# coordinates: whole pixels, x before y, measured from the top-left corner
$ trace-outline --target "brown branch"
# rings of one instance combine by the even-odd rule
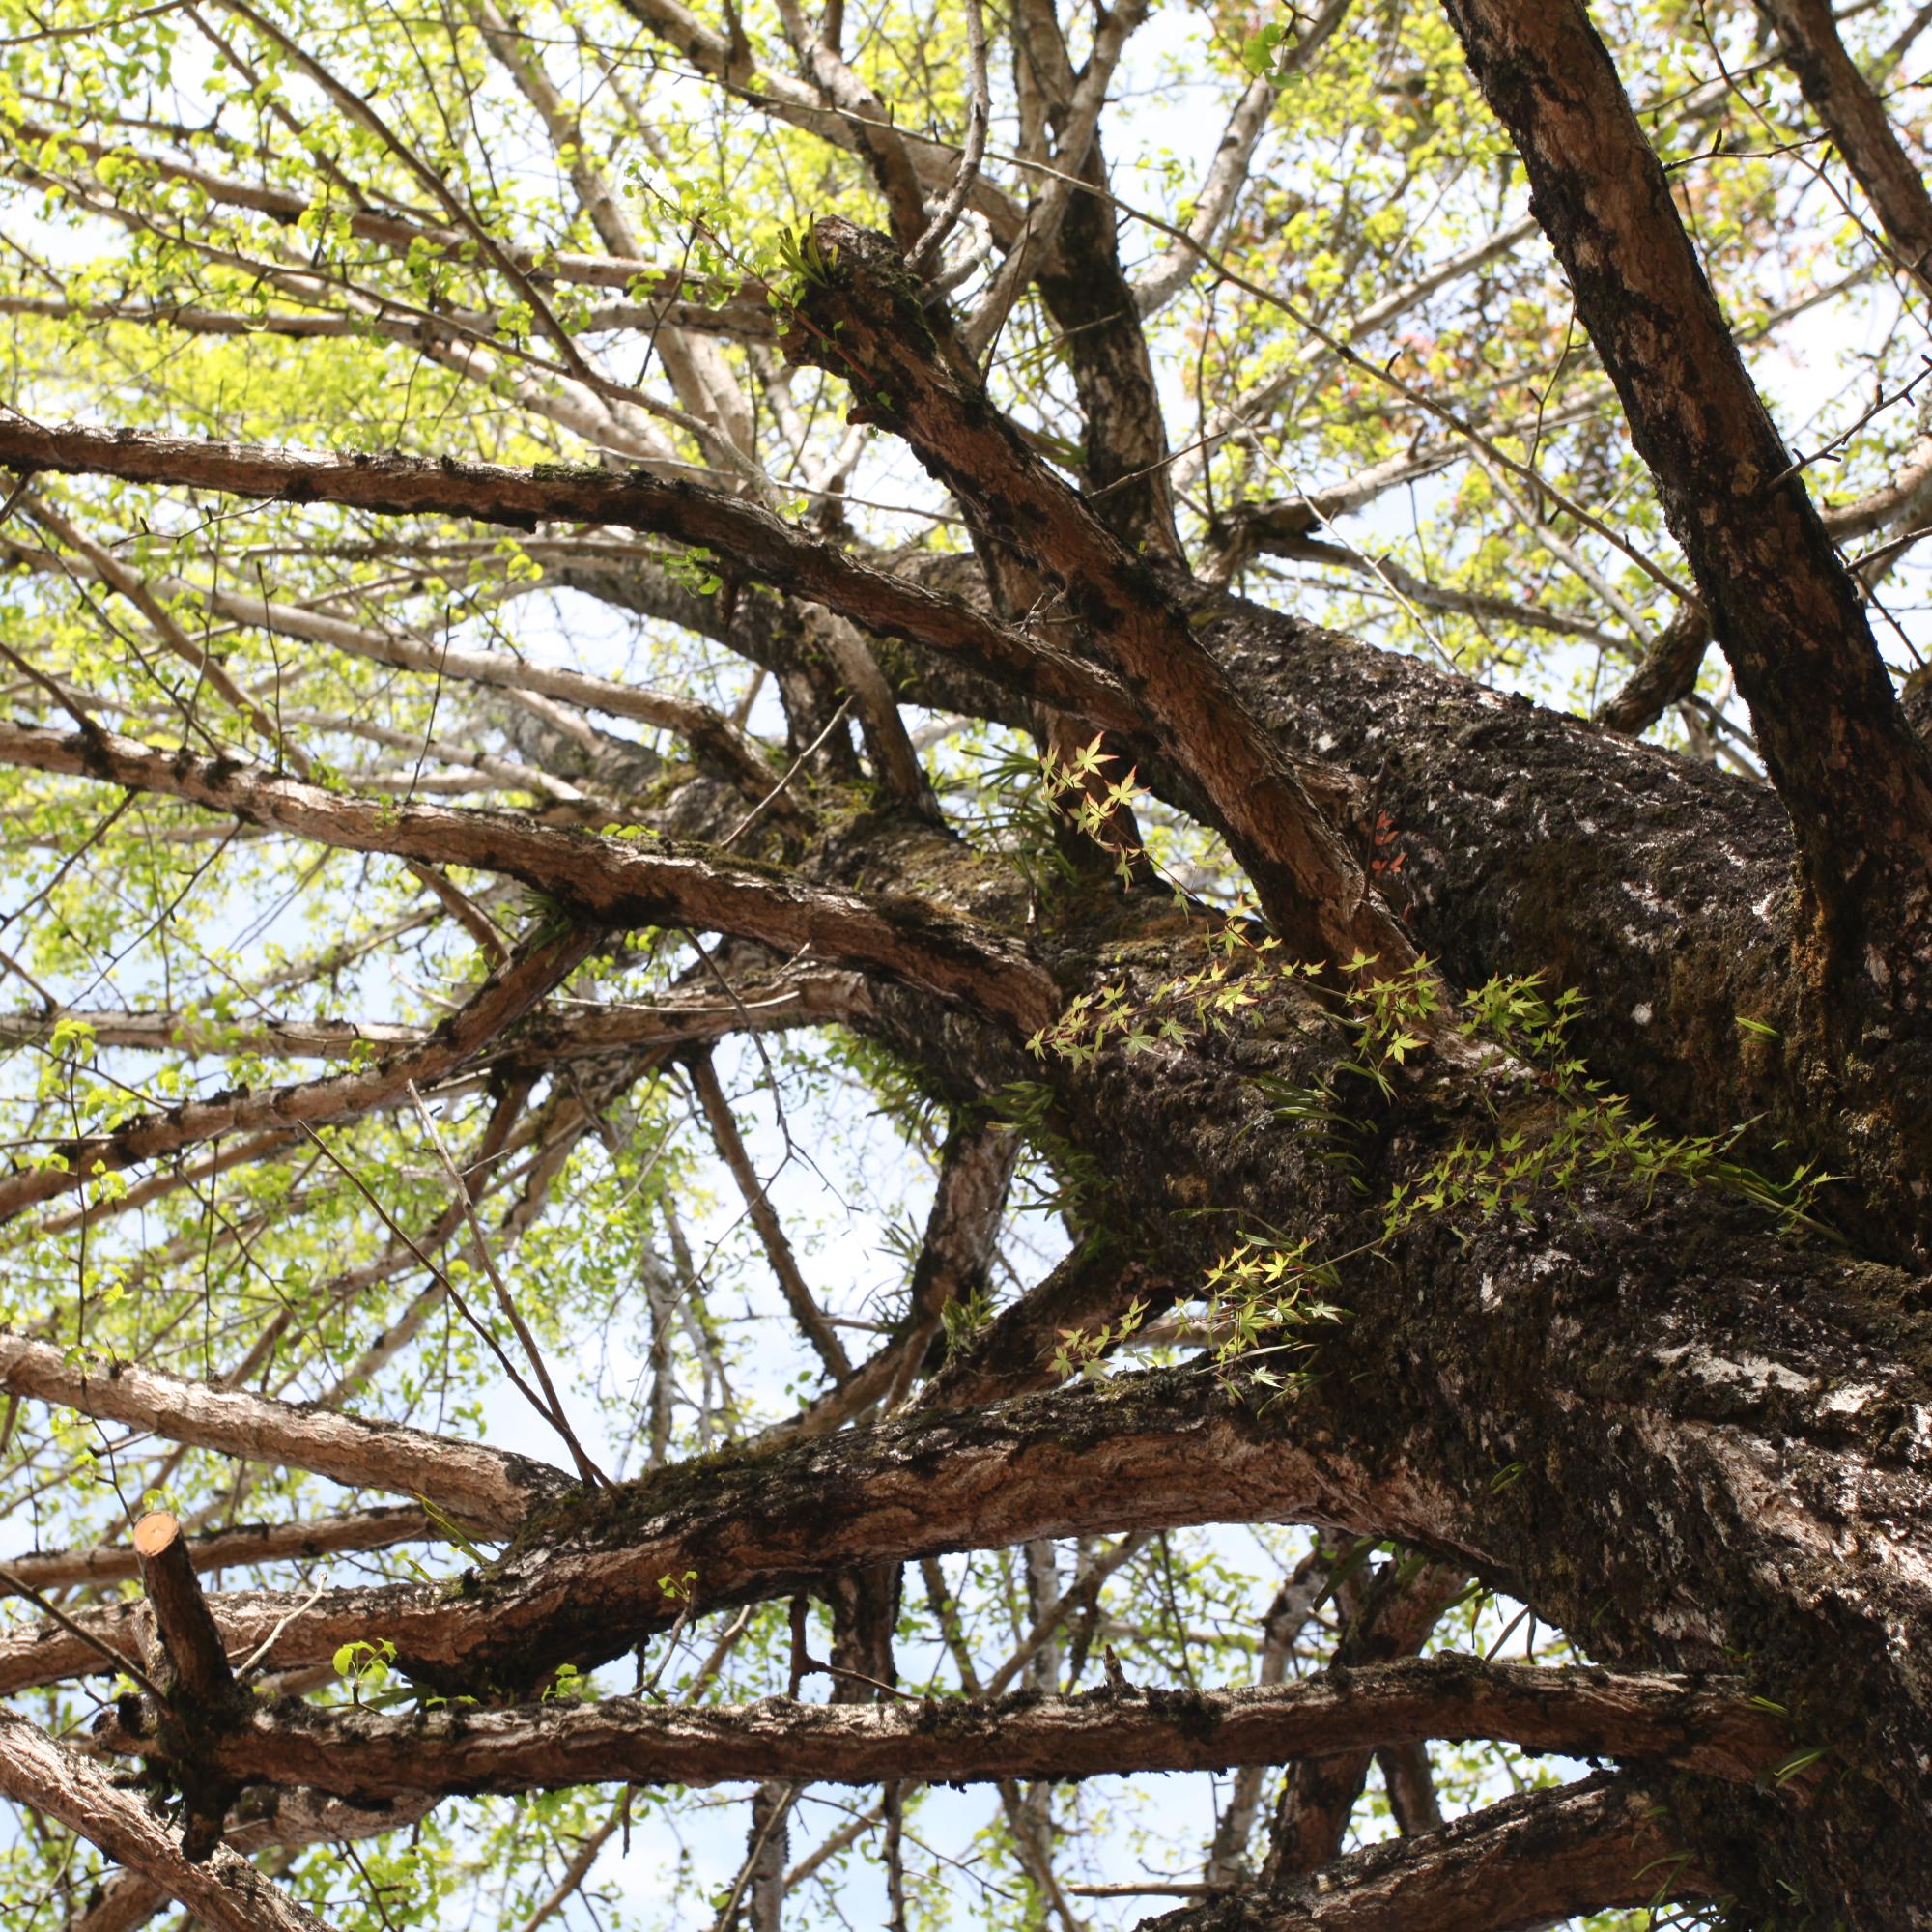
[[[873,1405],[902,1401],[926,1361],[948,1307],[975,1292],[986,1280],[1019,1147],[1016,1134],[996,1125],[974,1122],[955,1126],[946,1145],[932,1208],[911,1283],[907,1310],[895,1336],[832,1390],[798,1414],[767,1429],[756,1439],[770,1445],[826,1434]]]
[[[1804,98],[1871,201],[1898,265],[1925,291],[1932,292],[1932,195],[1892,126],[1881,97],[1845,51],[1829,0],[1758,0],[1759,13],[1781,40],[1781,58],[1798,81]]]
[[[578,927],[528,945],[504,967],[493,972],[460,1010],[438,1027],[424,1042],[369,1069],[300,1085],[197,1099],[61,1144],[54,1151],[62,1163],[0,1177],[0,1221],[33,1205],[83,1187],[100,1175],[164,1156],[221,1136],[282,1131],[351,1120],[396,1100],[412,1081],[429,1085],[444,1079],[537,1003],[595,950],[602,936],[594,927]],[[85,758],[116,760],[128,772],[170,769],[184,782],[200,773],[217,773],[216,785],[248,784],[231,766],[165,756],[121,739],[56,740]],[[0,725],[0,762],[21,747],[18,733]],[[300,785],[311,810],[330,795]],[[279,782],[264,772],[261,782],[271,788]]]
[[[0,761],[176,796],[344,849],[381,852],[508,874],[576,910],[584,920],[611,930],[671,923],[755,939],[788,952],[872,968],[970,1007],[1011,1029],[1030,1035],[1049,1020],[1059,1005],[1050,980],[1016,946],[923,901],[862,896],[654,838],[648,842],[562,831],[512,813],[346,798],[242,762],[175,756],[108,733],[63,734],[0,724]],[[76,1179],[34,1176],[9,1184],[58,1193]],[[252,1116],[269,1102],[225,1103]],[[440,1074],[410,1070],[403,1077],[433,1080]]]
[[[1787,1725],[1731,1683],[1612,1673],[1592,1667],[1490,1664],[1468,1656],[1407,1661],[1272,1687],[1208,1692],[1150,1690],[1084,1697],[800,1703],[773,1697],[743,1706],[666,1706],[630,1698],[395,1717],[364,1707],[255,1706],[206,1747],[212,1766],[232,1777],[307,1785],[362,1800],[434,1792],[509,1794],[616,1779],[696,1785],[760,1777],[858,1784],[899,1779],[970,1782],[1224,1769],[1427,1740],[1504,1739],[1532,1750],[1672,1762],[1724,1779],[1750,1779],[1790,1750]],[[112,1710],[95,1722],[101,1748],[153,1756],[165,1748],[150,1724],[130,1727]]]
[[[1700,604],[1683,605],[1624,685],[1595,712],[1596,722],[1616,730],[1637,735],[1648,729],[1667,709],[1692,695],[1710,639],[1710,619]]]
[[[153,1610],[160,1643],[173,1681],[162,1685],[170,1699],[182,1698],[196,1716],[210,1715],[229,1705],[236,1690],[233,1671],[200,1588],[183,1526],[173,1513],[158,1511],[143,1516],[133,1528],[132,1544],[147,1600]]]
[[[992,407],[977,378],[942,360],[933,344],[918,285],[900,270],[892,243],[841,220],[826,219],[812,231],[829,272],[807,290],[784,346],[794,359],[826,369],[854,384],[854,420],[879,423],[905,439],[929,472],[955,492],[992,534],[1032,564],[1064,597],[1070,614],[1152,723],[1164,753],[1197,780],[1269,916],[1303,955],[1345,961],[1359,953],[1378,958],[1385,973],[1413,960],[1415,951],[1373,893],[1361,863],[1311,796],[1309,781],[1251,715],[1151,566],[1132,554]]]
[[[1176,1284],[1158,1269],[1099,1242],[1090,1242],[1075,1250],[997,1317],[983,1332],[954,1349],[920,1396],[923,1408],[964,1407],[1051,1386],[1062,1378],[1053,1366],[1070,1338],[1094,1334],[1138,1299],[1153,1311],[1167,1307],[1175,1297]]]
[[[254,1787],[242,1793],[224,1824],[223,1838],[232,1850],[242,1853],[270,1850],[285,1852],[314,1844],[362,1840],[414,1825],[433,1807],[425,1799],[370,1807],[358,1806],[327,1795],[300,1789]],[[66,1932],[132,1932],[167,1906],[168,1894],[136,1870],[122,1869],[67,1923]]]
[[[892,230],[900,249],[909,253],[920,244],[925,225],[923,190],[910,151],[885,103],[837,51],[808,24],[798,0],[777,0],[780,18],[804,70],[823,100],[849,127],[856,148],[865,156],[887,206]]]
[[[379,1550],[406,1543],[436,1541],[440,1533],[420,1507],[393,1506],[290,1523],[239,1525],[185,1540],[182,1547],[195,1571],[211,1571],[305,1559],[341,1552]],[[105,1544],[77,1549],[21,1555],[7,1561],[6,1573],[38,1590],[105,1584],[128,1580],[141,1574],[133,1548]]]
[[[185,1906],[213,1932],[329,1932],[324,1921],[261,1876],[244,1857],[218,1846],[204,1862],[189,1861],[169,1827],[139,1799],[113,1786],[99,1769],[21,1719],[0,1715],[0,1794],[54,1818]]]
[[[0,464],[17,470],[91,474],[292,502],[327,502],[381,514],[443,516],[529,529],[546,521],[613,526],[708,548],[746,575],[838,612],[870,632],[957,654],[1017,688],[1075,710],[1109,729],[1132,729],[1139,715],[1115,681],[1076,658],[994,623],[963,604],[854,561],[835,544],[806,535],[751,503],[686,483],[561,465],[528,471],[385,455],[327,456],[69,425],[50,428],[12,415],[0,417]]]
[[[1373,1754],[1360,1748],[1328,1756],[1309,1755],[1292,1769],[1284,1785],[1273,1822],[1266,1880],[1280,1889],[1291,1889],[1297,1875],[1321,1868],[1339,1854]],[[1326,1674],[1334,1681],[1348,1682],[1364,1667],[1418,1652],[1445,1609],[1466,1585],[1466,1573],[1456,1567],[1424,1561],[1409,1574],[1391,1564],[1378,1584],[1362,1594]],[[1378,1740],[1381,1744],[1414,1743],[1420,1740]]]
[[[143,1517],[134,1526],[132,1541],[153,1623],[153,1638],[144,1642],[149,1667],[161,1693],[155,1717],[176,1766],[183,1794],[183,1856],[201,1863],[220,1842],[225,1814],[237,1783],[207,1768],[205,1743],[232,1718],[237,1699],[236,1680],[188,1555],[181,1522],[173,1514],[161,1510]]]
[[[1425,1835],[1369,1847],[1302,1881],[1286,1897],[1247,1891],[1140,1922],[1137,1932],[1528,1932],[1595,1909],[1709,1895],[1717,1888],[1687,1853],[1647,1789],[1634,1779],[1605,1775],[1553,1790],[1525,1792]]]
[[[1263,1620],[1263,1638],[1256,1681],[1263,1688],[1280,1684],[1287,1674],[1288,1662],[1302,1631],[1328,1589],[1336,1559],[1319,1541],[1279,1588]],[[1263,1790],[1263,1768],[1245,1766],[1236,1775],[1202,1873],[1207,1884],[1217,1889],[1231,1885],[1246,1868],[1250,1842]]]
[[[1793,821],[1808,884],[1835,924],[1845,969],[1884,989],[1885,1003],[1918,1000],[1932,918],[1932,757],[1911,731],[1895,699],[1852,577],[1841,563],[1745,366],[1673,202],[1669,182],[1635,120],[1610,58],[1579,0],[1447,0],[1477,81],[1523,157],[1536,213],[1573,284],[1578,312],[1620,395],[1630,427],[1751,714],[1767,769]]]
[[[842,1344],[805,1282],[788,1239],[750,1158],[707,1051],[690,1057],[686,1066],[716,1148],[732,1176],[794,1321],[815,1350],[830,1376],[842,1381],[853,1370]]]
[[[237,1457],[306,1469],[345,1485],[422,1497],[487,1532],[509,1533],[537,1506],[554,1499],[571,1487],[561,1472],[526,1457],[466,1441],[176,1378],[128,1364],[72,1359],[63,1347],[0,1334],[0,1389],[156,1433],[166,1439]]]
[[[1395,1475],[1334,1451],[1331,1417],[1308,1424],[1322,1439],[1301,1441],[1290,1421],[1260,1429],[1211,1376],[1168,1371],[1071,1389],[974,1413],[926,1413],[774,1452],[756,1447],[712,1454],[696,1472],[678,1467],[530,1511],[511,1553],[461,1599],[424,1585],[335,1590],[317,1598],[260,1590],[212,1600],[230,1651],[242,1654],[276,1634],[265,1668],[324,1663],[342,1641],[386,1637],[397,1645],[399,1665],[421,1679],[463,1689],[485,1675],[500,1685],[537,1679],[562,1662],[602,1661],[675,1621],[679,1604],[664,1587],[672,1578],[693,1614],[786,1594],[836,1569],[1059,1536],[1236,1520],[1315,1522],[1418,1543],[1454,1533],[1460,1503],[1452,1486],[1422,1481],[1407,1463]],[[99,1653],[68,1632],[0,1633],[0,1692],[101,1668]],[[135,1420],[154,1427],[183,1385],[125,1369],[119,1380],[152,1392]],[[104,1607],[74,1619],[99,1639],[128,1649],[126,1612]],[[377,1427],[295,1410],[314,1427],[345,1432],[345,1457]],[[71,1376],[56,1398],[82,1408],[80,1378]],[[417,1452],[427,1479],[442,1449]]]

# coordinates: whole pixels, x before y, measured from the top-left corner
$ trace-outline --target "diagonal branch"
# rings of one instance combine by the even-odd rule
[[[515,1022],[594,952],[602,937],[595,928],[576,928],[537,941],[487,979],[470,999],[419,1044],[371,1069],[300,1085],[219,1095],[126,1122],[108,1131],[71,1140],[52,1150],[59,1163],[0,1177],[0,1219],[86,1185],[102,1174],[122,1170],[228,1134],[286,1130],[355,1119],[400,1096],[412,1082],[433,1083],[446,1077]],[[129,743],[98,735],[92,743],[72,741],[83,755],[113,756],[112,747]],[[128,747],[138,758],[184,773],[196,763]],[[300,785],[317,800],[330,796]],[[0,740],[14,735],[0,726]],[[9,754],[0,742],[0,762]]]
[[[189,1862],[169,1827],[139,1799],[113,1786],[99,1769],[21,1719],[0,1714],[0,1794],[54,1818],[184,1905],[213,1932],[329,1932],[324,1921],[265,1879],[244,1857],[219,1846],[204,1862]]]
[[[808,288],[785,344],[788,354],[852,382],[855,420],[879,422],[904,438],[929,471],[970,504],[985,526],[1057,586],[1088,643],[1113,668],[1152,723],[1165,754],[1194,774],[1270,918],[1304,955],[1341,961],[1366,954],[1391,972],[1414,959],[1414,950],[1372,890],[1361,863],[1311,796],[1310,781],[1249,712],[1154,571],[1121,543],[992,406],[977,378],[942,359],[923,315],[920,289],[901,270],[888,242],[835,218],[813,230],[828,271]]]
[[[211,1385],[123,1363],[73,1359],[63,1347],[0,1335],[0,1390],[154,1432],[170,1440],[233,1456],[310,1470],[340,1483],[423,1498],[492,1533],[511,1533],[533,1508],[553,1500],[572,1487],[560,1471],[526,1457],[464,1440]]]
[[[1882,98],[1853,61],[1842,43],[1830,0],[1758,0],[1759,13],[1780,39],[1782,59],[1798,81],[1804,98],[1868,196],[1900,266],[1923,290],[1932,291],[1932,195],[1890,122]]]
[[[730,1172],[795,1322],[818,1354],[828,1374],[840,1380],[851,1375],[851,1364],[843,1347],[800,1271],[791,1244],[752,1162],[707,1050],[689,1057],[687,1068],[717,1151]]]
[[[1932,760],[1899,709],[1858,594],[1752,383],[1673,202],[1669,181],[1637,124],[1613,65],[1579,0],[1446,0],[1480,87],[1520,151],[1535,211],[1573,285],[1578,312],[1620,395],[1630,427],[1750,711],[1767,769],[1793,821],[1807,880],[1828,918],[1829,965],[1891,1002],[1914,1006],[1928,995],[1925,937],[1932,932]]]
[[[1556,1789],[1523,1793],[1428,1834],[1369,1847],[1300,1882],[1289,1896],[1271,1898],[1253,1890],[1141,1922],[1137,1932],[1529,1932],[1596,1909],[1707,1896],[1717,1889],[1686,1852],[1647,1789],[1633,1778],[1605,1775]]]
[[[253,1787],[242,1794],[224,1824],[223,1839],[240,1854],[267,1850],[282,1853],[314,1844],[360,1840],[414,1826],[433,1807],[421,1798],[387,1806],[360,1807],[327,1795],[301,1789]],[[137,1870],[124,1867],[68,1925],[65,1932],[132,1932],[165,1908],[169,1894]]]
[[[1359,1748],[1331,1755],[1309,1755],[1293,1767],[1283,1787],[1272,1829],[1267,1879],[1279,1889],[1291,1889],[1298,1874],[1320,1869],[1339,1854],[1368,1770],[1371,1752]],[[1421,1561],[1412,1569],[1394,1565],[1366,1594],[1335,1652],[1326,1676],[1346,1682],[1363,1667],[1418,1652],[1445,1609],[1463,1588],[1467,1575],[1456,1566]],[[1386,1746],[1418,1740],[1378,1740]]]
[[[1059,1006],[1050,980],[1016,945],[922,900],[852,894],[663,840],[630,840],[553,828],[517,814],[347,798],[239,761],[178,757],[105,732],[69,735],[0,724],[0,764],[11,763],[173,796],[333,846],[506,873],[609,930],[669,923],[753,939],[794,954],[810,949],[819,959],[870,968],[968,1006],[1010,1029],[1029,1035],[1047,1022]],[[440,1076],[409,1070],[403,1077],[424,1080]]]

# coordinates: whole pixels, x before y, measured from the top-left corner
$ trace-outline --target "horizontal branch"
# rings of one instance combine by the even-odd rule
[[[197,1572],[392,1548],[403,1543],[434,1541],[440,1534],[422,1508],[397,1505],[288,1523],[237,1525],[186,1541],[186,1557]],[[5,1576],[39,1591],[128,1581],[139,1574],[135,1552],[130,1546],[106,1544],[82,1548],[36,1553],[10,1558],[4,1565]],[[13,1594],[10,1584],[0,1581],[0,1597]]]
[[[11,416],[0,420],[0,465],[19,471],[89,474],[296,503],[323,502],[386,515],[449,517],[531,530],[544,521],[602,525],[662,536],[711,550],[729,569],[836,611],[869,631],[956,655],[1041,698],[1080,713],[1104,728],[1131,729],[1140,720],[1120,685],[1079,659],[998,624],[963,604],[857,562],[834,544],[806,534],[749,502],[683,482],[663,482],[637,471],[617,473],[592,466],[544,465],[531,470],[360,453],[343,456],[177,439],[77,425],[50,427]]]
[[[165,753],[106,732],[68,734],[0,723],[0,761],[168,795],[336,847],[508,874],[608,930],[672,924],[728,933],[826,961],[867,967],[960,1003],[1023,1035],[1046,1025],[1059,1006],[1051,981],[1015,945],[920,899],[860,895],[807,883],[797,876],[654,839],[647,842],[547,826],[519,814],[345,797],[236,759],[204,760]]]
[[[816,1705],[773,1698],[739,1707],[668,1706],[627,1698],[396,1717],[362,1708],[318,1710],[292,1700],[253,1710],[206,1748],[204,1768],[241,1778],[306,1784],[363,1802],[412,1794],[511,1794],[616,1779],[692,1785],[773,1777],[851,1784],[905,1779],[943,1783],[1215,1770],[1432,1740],[1503,1739],[1533,1751],[1665,1761],[1725,1778],[1752,1778],[1790,1748],[1785,1723],[1731,1684],[1612,1673],[1601,1669],[1486,1663],[1475,1658],[1443,1655],[1270,1687],[1213,1691],[1144,1690],[1131,1694]],[[152,1756],[165,1749],[151,1721],[132,1729],[111,1709],[94,1726],[101,1748]]]
[[[256,1461],[304,1469],[344,1484],[423,1498],[491,1533],[509,1533],[537,1506],[554,1500],[572,1486],[558,1470],[521,1455],[489,1449],[475,1442],[226,1389],[122,1363],[75,1360],[62,1347],[0,1334],[0,1390],[151,1431],[169,1440]]]
[[[1323,1441],[1301,1440],[1292,1414],[1261,1424],[1209,1375],[1163,1371],[969,1412],[923,1414],[783,1448],[730,1451],[531,1512],[510,1551],[459,1597],[429,1584],[337,1589],[313,1598],[288,1591],[248,1591],[209,1600],[232,1654],[274,1638],[264,1667],[297,1668],[325,1662],[345,1640],[389,1638],[400,1667],[420,1681],[461,1689],[487,1679],[501,1688],[538,1684],[559,1662],[601,1662],[676,1621],[681,1598],[693,1615],[790,1592],[828,1570],[1063,1536],[1231,1521],[1305,1523],[1425,1544],[1454,1532],[1458,1501],[1404,1466],[1394,1478]],[[70,1631],[49,1627],[0,1635],[0,1691],[101,1669],[100,1654]],[[127,1644],[131,1631],[124,1605],[80,1613],[74,1620],[102,1642]]]

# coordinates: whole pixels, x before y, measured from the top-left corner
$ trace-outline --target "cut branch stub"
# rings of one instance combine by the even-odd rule
[[[206,1860],[220,1842],[227,1809],[240,1781],[207,1772],[207,1743],[232,1722],[238,1702],[236,1683],[221,1638],[203,1596],[181,1523],[173,1514],[161,1510],[143,1517],[133,1531],[133,1544],[158,1640],[148,1648],[150,1668],[170,1702],[156,1717],[184,1792],[183,1855],[195,1863]]]
[[[236,1684],[225,1651],[196,1577],[185,1536],[176,1516],[159,1510],[143,1517],[134,1528],[133,1543],[146,1594],[154,1614],[169,1674],[158,1679],[171,1695],[196,1715],[220,1713],[233,1698]]]

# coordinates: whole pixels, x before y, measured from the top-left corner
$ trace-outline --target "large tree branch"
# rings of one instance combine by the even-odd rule
[[[270,1849],[284,1852],[310,1845],[362,1840],[414,1825],[433,1807],[421,1798],[374,1807],[359,1807],[327,1795],[300,1789],[252,1787],[242,1794],[225,1822],[223,1837],[230,1849],[241,1854]],[[168,1894],[138,1870],[123,1868],[67,1923],[66,1932],[133,1932],[168,1905]]]
[[[1602,1776],[1552,1791],[1528,1791],[1427,1834],[1367,1848],[1306,1879],[1285,1897],[1248,1891],[1141,1922],[1138,1932],[1534,1932],[1574,1915],[1605,1908],[1708,1895],[1719,1889],[1691,1859],[1649,1790],[1633,1778]]]
[[[1881,97],[1847,54],[1829,0],[1759,0],[1759,12],[1780,39],[1782,58],[1798,80],[1804,98],[1870,199],[1900,267],[1924,290],[1932,291],[1932,196],[1891,124]]]
[[[0,1334],[0,1389],[154,1432],[167,1439],[242,1458],[309,1470],[345,1485],[420,1497],[493,1534],[510,1535],[534,1508],[554,1500],[573,1486],[560,1471],[531,1459],[476,1443],[177,1378],[117,1361],[77,1360],[56,1346]],[[292,1554],[298,1546],[299,1525],[280,1536],[283,1546],[270,1554]]]
[[[827,1433],[879,1403],[891,1405],[904,1397],[927,1360],[948,1309],[985,1286],[1020,1143],[1013,1130],[977,1120],[955,1126],[946,1143],[934,1201],[910,1284],[907,1308],[890,1340],[834,1388],[797,1415],[773,1425],[758,1439],[768,1442],[789,1441]]]
[[[880,422],[905,438],[927,469],[972,506],[986,527],[1060,590],[1086,641],[1118,671],[1152,724],[1165,753],[1199,781],[1268,914],[1305,955],[1344,961],[1358,953],[1377,958],[1388,972],[1414,958],[1413,949],[1377,897],[1359,861],[1316,803],[1304,775],[1264,732],[1210,658],[1164,583],[1145,561],[1131,554],[992,407],[977,379],[940,356],[925,320],[920,291],[900,270],[889,242],[836,218],[813,230],[829,271],[806,291],[786,352],[852,381],[856,419]]]
[[[12,415],[0,419],[0,464],[18,470],[99,475],[291,502],[327,502],[382,514],[446,516],[530,529],[547,521],[613,526],[710,549],[736,571],[833,610],[877,635],[913,639],[964,660],[1110,728],[1133,728],[1139,715],[1113,680],[1067,654],[990,621],[968,607],[856,562],[838,547],[789,526],[753,504],[690,484],[563,465],[529,470],[387,456],[332,456],[64,425],[50,428]]]
[[[819,959],[873,969],[960,1002],[1024,1035],[1045,1024],[1059,1005],[1048,977],[1001,935],[974,927],[928,902],[882,895],[870,898],[659,840],[635,841],[549,827],[516,814],[346,798],[241,761],[178,757],[104,732],[69,735],[0,724],[0,761],[176,797],[339,848],[506,873],[608,930],[675,923],[750,938],[795,954],[809,949]],[[58,1192],[38,1175],[32,1184]]]
[[[1426,1740],[1505,1739],[1529,1750],[1668,1762],[1724,1778],[1752,1778],[1790,1750],[1787,1725],[1732,1685],[1570,1667],[1491,1664],[1464,1656],[1392,1663],[1270,1688],[1201,1692],[1146,1690],[1127,1695],[804,1704],[775,1698],[741,1706],[668,1706],[619,1697],[589,1705],[534,1704],[513,1710],[389,1716],[370,1710],[320,1710],[292,1701],[247,1710],[236,1726],[207,1744],[203,1768],[222,1776],[309,1786],[364,1802],[420,1794],[509,1794],[613,1779],[696,1785],[768,1777],[858,1784],[902,1779],[948,1783],[1226,1769]],[[100,1747],[156,1756],[166,1748],[149,1720],[134,1729],[109,1712],[94,1727]]]
[[[139,1799],[113,1786],[99,1768],[19,1718],[0,1715],[0,1793],[57,1820],[184,1905],[214,1932],[328,1932],[325,1922],[265,1879],[244,1858],[220,1846],[205,1861],[189,1862],[173,1831]]]
[[[1932,758],[1903,719],[1857,593],[1752,384],[1673,203],[1668,180],[1636,123],[1609,57],[1578,0],[1446,0],[1479,85],[1519,147],[1532,185],[1534,210],[1571,279],[1580,315],[1606,367],[1750,712],[1768,770],[1791,814],[1809,884],[1829,919],[1827,967],[1882,1008],[1919,1009],[1932,995],[1925,940],[1932,931]]]

